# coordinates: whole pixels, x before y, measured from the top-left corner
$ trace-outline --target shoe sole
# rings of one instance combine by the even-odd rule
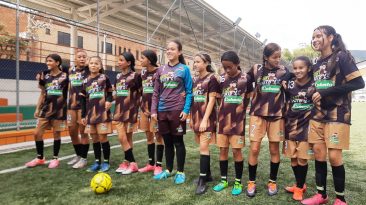
[[[252,198],[253,196],[254,198],[257,192],[257,190],[255,190],[253,194],[250,194],[250,193],[246,191],[246,194],[247,196]]]

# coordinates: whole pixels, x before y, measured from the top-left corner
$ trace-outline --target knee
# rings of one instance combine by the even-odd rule
[[[243,150],[240,149],[234,148],[232,149],[233,155],[233,156],[235,159],[243,157],[242,156],[242,152],[241,151]]]
[[[254,146],[256,147],[251,147],[250,154],[253,156],[258,156],[260,151],[260,147]]]
[[[209,148],[208,144],[200,144],[200,153],[203,154],[209,154]]]
[[[226,157],[228,157],[228,153],[229,149],[227,148],[220,148],[220,156],[228,158]]]
[[[297,159],[298,165],[303,166],[305,166],[307,164],[307,160],[305,159]]]
[[[332,166],[339,166],[343,164],[342,150],[341,152],[341,150],[337,151],[339,150],[335,151],[331,151],[328,153],[329,161]]]

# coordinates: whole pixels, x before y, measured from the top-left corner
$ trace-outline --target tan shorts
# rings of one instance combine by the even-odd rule
[[[284,141],[284,119],[280,119],[273,121],[268,121],[261,117],[257,116],[250,116],[249,136],[251,141],[261,142],[267,132],[268,140],[271,142],[277,142]]]
[[[243,148],[245,145],[245,138],[244,136],[236,135],[230,135],[218,134],[217,137],[217,146],[221,148],[229,148],[230,144],[232,148]]]
[[[81,119],[82,119],[81,114],[81,110],[68,110],[67,113],[67,122],[68,126],[75,126],[78,122],[78,124],[82,124]]]
[[[199,132],[195,133],[195,140],[197,144],[215,144],[216,142],[216,133],[214,132]]]
[[[157,121],[149,117],[142,113],[140,113],[139,128],[140,129],[146,132],[152,132],[156,133],[158,130],[158,125]]]
[[[284,154],[286,157],[293,158],[308,159],[306,160],[313,159],[314,159],[314,153],[311,146],[310,146],[308,142],[304,141],[297,141],[287,140],[285,141],[284,142]]]
[[[47,130],[49,130],[53,129],[53,131],[64,131],[66,128],[66,121],[64,120],[49,120],[45,118],[38,118],[37,121],[36,128],[36,132]]]
[[[118,133],[123,133],[121,132],[128,133],[136,132],[138,127],[138,123],[134,123],[124,122],[113,121],[113,123],[116,127]]]
[[[313,120],[310,120],[309,125],[310,130],[309,128],[308,142],[314,144],[325,143],[327,147],[327,148],[347,150],[349,149],[350,139],[350,125],[348,124],[336,122],[330,122],[324,123]]]
[[[108,134],[112,133],[112,126],[111,122],[107,122],[105,123],[101,123],[93,125],[90,125],[88,124],[85,129],[84,133],[93,134]]]

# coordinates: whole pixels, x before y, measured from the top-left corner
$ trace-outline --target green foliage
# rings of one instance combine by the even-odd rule
[[[5,59],[16,59],[16,37],[14,36],[9,35],[9,33],[5,31],[4,30],[4,25],[0,25],[0,58]],[[19,44],[20,52],[23,52],[26,48],[28,45],[28,41],[24,40],[25,39],[20,39]]]
[[[317,52],[312,49],[311,45],[306,45],[303,47],[294,49],[292,52],[289,49],[285,48],[282,53],[282,58],[289,62],[292,62],[293,59],[299,56],[306,56],[310,58],[311,60],[319,56],[319,53]]]

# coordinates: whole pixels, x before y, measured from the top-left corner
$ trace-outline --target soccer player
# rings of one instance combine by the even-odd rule
[[[141,109],[142,113],[140,115],[139,128],[145,132],[147,137],[147,143],[148,157],[149,161],[146,166],[138,170],[140,172],[146,172],[153,171],[155,175],[162,173],[162,161],[164,149],[163,139],[161,135],[157,132],[157,121],[151,118],[151,104],[153,91],[154,87],[155,75],[158,66],[156,65],[157,61],[157,56],[155,52],[151,50],[146,50],[141,53],[141,66],[145,67],[141,73],[142,83],[143,91],[142,89],[141,105]],[[155,145],[154,136],[156,139],[156,162],[155,159]]]
[[[200,175],[197,183],[196,194],[200,195],[207,191],[206,181],[212,181],[210,166],[210,158],[209,145],[215,142],[216,127],[217,119],[216,100],[216,96],[219,91],[219,84],[211,64],[211,57],[206,53],[197,53],[194,58],[194,70],[198,73],[193,79],[193,101],[191,109],[191,126],[195,134],[195,138],[200,148]]]
[[[183,138],[183,136],[186,132],[186,120],[190,110],[192,97],[192,80],[189,67],[185,65],[185,61],[182,52],[182,45],[178,40],[173,40],[168,43],[166,52],[168,63],[158,68],[155,81],[153,97],[152,99],[151,116],[154,120],[158,120],[158,125],[159,133],[163,136],[165,147],[166,167],[168,168],[153,178],[157,180],[166,179],[172,175],[175,151],[174,148],[176,149],[177,161],[177,172],[174,178],[175,185],[184,183],[186,178],[184,172],[184,167],[186,155],[186,150]]]
[[[46,129],[53,129],[54,141],[53,154],[53,158],[50,162],[48,168],[57,168],[59,164],[58,156],[61,144],[61,131],[64,131],[66,127],[66,116],[67,108],[66,104],[68,85],[68,78],[67,73],[63,72],[61,68],[62,60],[58,54],[51,54],[46,57],[46,62],[48,69],[47,71],[39,73],[37,77],[41,91],[36,108],[35,114],[35,118],[38,118],[36,128],[34,133],[37,155],[37,157],[24,165],[27,167],[33,167],[45,164],[43,135]]]
[[[238,195],[242,193],[242,185],[241,181],[243,170],[243,162],[242,149],[245,145],[245,125],[246,111],[252,89],[252,84],[250,78],[250,76],[245,73],[241,72],[240,65],[239,67],[240,61],[238,55],[233,51],[226,51],[221,57],[221,62],[226,74],[221,75],[220,88],[218,121],[219,123],[218,128],[217,145],[220,149],[220,154],[219,158],[221,179],[220,183],[213,187],[214,191],[219,192],[228,187],[228,181],[227,177],[228,167],[228,157],[229,147],[231,146],[233,154],[235,171],[235,180],[234,185],[231,191],[232,195]]]
[[[125,159],[119,166],[115,172],[125,175],[127,175],[138,171],[138,166],[135,160],[133,153],[133,147],[132,136],[133,132],[137,130],[137,124],[138,112],[142,86],[141,83],[141,75],[135,71],[135,59],[133,55],[129,52],[123,52],[119,57],[118,65],[122,72],[117,74],[115,83],[114,88],[116,92],[115,95],[116,105],[113,120],[116,125],[119,140],[122,148],[125,154]]]
[[[315,160],[316,183],[317,193],[312,197],[302,201],[303,204],[326,204],[329,200],[326,192],[327,164],[327,153],[332,170],[336,199],[333,205],[340,205],[347,204],[345,198],[345,169],[343,163],[342,149],[348,150],[350,139],[351,105],[351,92],[355,90],[363,88],[365,85],[360,72],[355,64],[355,62],[349,51],[346,49],[340,34],[339,35],[333,27],[326,25],[317,27],[313,32],[312,41],[312,46],[314,50],[320,52],[320,57],[316,62],[313,68],[316,91],[312,97],[317,109],[313,109],[313,115],[310,121],[309,143],[313,144]]]
[[[90,74],[83,82],[83,88],[80,93],[82,106],[82,122],[85,127],[86,125],[85,132],[91,135],[93,142],[93,147],[95,158],[95,163],[88,168],[87,172],[97,172],[95,171],[105,172],[109,170],[110,166],[109,159],[110,161],[110,144],[106,135],[112,133],[111,116],[110,109],[113,101],[112,92],[112,87],[108,76],[104,74],[104,71],[101,58],[96,56],[90,58],[89,65]],[[102,163],[101,156],[102,155],[101,148],[103,152],[104,159]]]

